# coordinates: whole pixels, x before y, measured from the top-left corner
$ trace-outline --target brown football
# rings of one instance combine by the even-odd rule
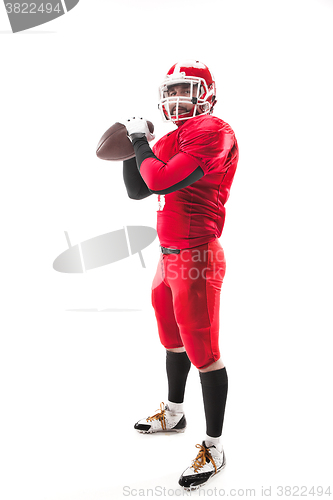
[[[122,124],[117,122],[109,128],[102,136],[98,144],[96,152],[98,158],[111,161],[120,161],[129,159],[135,156],[133,145],[128,137],[126,127]],[[154,125],[149,121],[147,121],[148,127],[152,134],[154,130]]]

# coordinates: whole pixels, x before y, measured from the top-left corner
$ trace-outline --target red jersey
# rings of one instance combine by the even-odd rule
[[[182,249],[195,247],[212,241],[221,236],[225,218],[225,204],[228,199],[238,160],[238,147],[234,132],[228,124],[220,119],[211,115],[200,115],[186,121],[175,130],[162,137],[153,147],[153,153],[161,160],[166,163],[178,153],[182,153],[192,156],[205,174],[198,180],[186,187],[164,195],[158,195],[159,201],[159,208],[157,212],[157,231],[161,246]]]

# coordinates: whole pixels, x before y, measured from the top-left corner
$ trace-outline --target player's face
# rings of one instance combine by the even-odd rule
[[[178,98],[184,97],[188,99],[188,103],[186,100],[180,100],[178,108],[178,113],[179,115],[187,113],[191,111],[194,105],[190,100],[191,96],[191,85],[187,83],[182,83],[180,84],[170,85],[164,93],[164,97],[170,97],[169,105],[171,116],[176,114]],[[193,85],[193,96],[197,96],[197,85]],[[173,96],[175,99],[174,101],[172,100]]]

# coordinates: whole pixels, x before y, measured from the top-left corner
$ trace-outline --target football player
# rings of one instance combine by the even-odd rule
[[[161,254],[152,288],[152,304],[155,312],[160,340],[166,350],[166,370],[168,382],[168,399],[166,404],[162,403],[157,413],[138,421],[134,428],[143,433],[168,432],[184,432],[186,425],[183,403],[187,376],[192,364],[199,370],[206,422],[206,435],[201,444],[197,444],[198,452],[196,457],[180,477],[179,484],[185,488],[192,489],[199,487],[224,467],[226,462],[221,439],[228,385],[227,371],[220,357],[219,344],[219,312],[221,287],[225,272],[225,260],[223,250],[219,241],[225,220],[225,204],[228,199],[238,160],[238,147],[234,132],[227,123],[212,115],[216,100],[215,81],[207,66],[198,61],[182,61],[172,66],[161,85],[159,106],[163,119],[173,123],[178,127],[160,139],[151,150],[149,143],[154,137],[143,118],[132,118],[124,123],[135,151],[135,158],[123,162],[123,176],[129,197],[138,200],[145,198],[154,193],[158,195],[157,230],[161,248]]]

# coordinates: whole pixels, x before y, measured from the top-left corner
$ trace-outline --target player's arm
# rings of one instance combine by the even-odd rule
[[[158,194],[167,194],[185,187],[199,180],[204,174],[199,164],[198,160],[189,154],[182,152],[178,153],[166,163],[157,158],[151,149],[148,142],[154,138],[148,127],[146,120],[142,118],[131,118],[124,123],[127,129],[127,133],[133,145],[136,156],[137,165],[141,176],[151,192]]]
[[[130,135],[136,156],[136,162],[141,176],[151,192],[158,194],[167,194],[186,187],[192,184],[201,178],[204,174],[196,159],[187,153],[179,152],[166,163],[157,158],[154,154],[149,145],[145,135],[140,133]]]
[[[123,162],[123,175],[124,181],[128,195],[131,199],[140,200],[145,198],[149,196],[153,193],[148,187],[139,172],[135,157],[132,158]]]

